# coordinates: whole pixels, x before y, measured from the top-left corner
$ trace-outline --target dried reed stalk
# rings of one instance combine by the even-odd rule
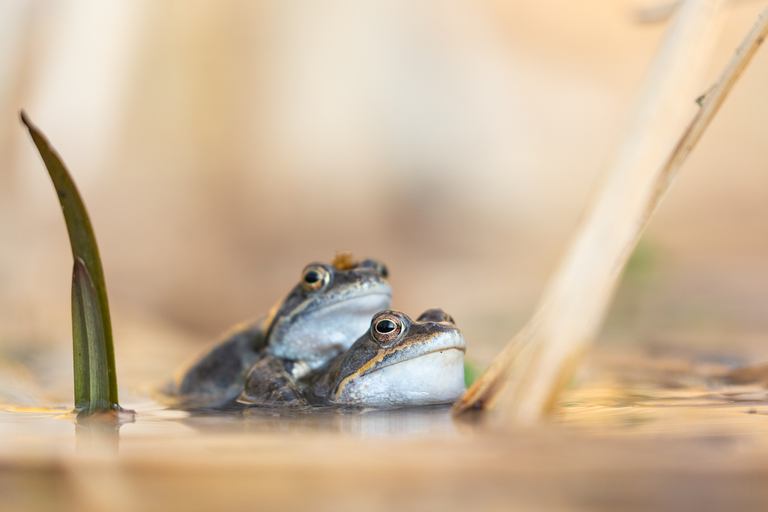
[[[768,33],[768,9],[762,13],[712,89],[699,102],[698,112],[693,101],[700,89],[697,70],[706,62],[715,39],[714,20],[720,1],[691,0],[684,3],[668,33],[651,72],[626,141],[620,148],[600,193],[585,217],[569,250],[530,320],[454,407],[456,413],[497,406],[497,417],[521,423],[535,423],[553,407],[563,386],[570,380],[580,358],[598,331],[621,273],[647,222],[675,175],[719,109],[726,97]]]

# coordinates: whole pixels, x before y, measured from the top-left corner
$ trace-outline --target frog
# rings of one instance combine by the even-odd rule
[[[299,282],[263,317],[254,322],[236,327],[210,350],[181,372],[165,390],[165,395],[170,397],[173,404],[185,408],[219,408],[231,405],[242,391],[247,372],[259,361],[263,361],[263,368],[290,368],[292,379],[297,379],[323,368],[336,356],[347,350],[368,327],[371,317],[377,312],[390,306],[392,292],[388,281],[389,273],[384,263],[368,258],[357,263],[347,252],[335,257],[331,263],[313,262],[303,268]]]
[[[464,365],[465,341],[453,318],[441,309],[435,308],[424,312],[415,321],[403,312],[386,309],[373,316],[368,330],[345,352],[332,359],[326,368],[299,379],[291,379],[292,369],[289,364],[281,367],[277,361],[261,361],[252,367],[247,376],[244,389],[236,402],[245,406],[284,407],[398,408],[452,403],[465,392]]]

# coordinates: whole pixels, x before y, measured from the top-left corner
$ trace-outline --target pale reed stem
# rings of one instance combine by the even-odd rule
[[[693,100],[700,91],[699,69],[706,63],[715,39],[715,18],[722,1],[690,0],[683,4],[667,36],[650,74],[632,126],[596,199],[593,203],[532,318],[495,359],[489,368],[455,405],[455,413],[482,409],[496,405],[499,413],[496,417],[520,423],[535,423],[553,407],[562,388],[570,379],[582,354],[592,341],[600,326],[621,273],[647,222],[677,172],[717,112],[736,81],[768,33],[768,10],[764,11],[714,86],[701,101],[697,112]]]

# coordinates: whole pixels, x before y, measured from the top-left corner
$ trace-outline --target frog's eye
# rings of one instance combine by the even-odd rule
[[[318,265],[310,265],[304,269],[302,277],[302,287],[307,291],[315,291],[324,288],[330,280],[330,272],[322,266]]]
[[[387,344],[401,337],[405,329],[405,323],[401,317],[391,312],[384,312],[373,318],[371,325],[371,334],[373,339],[381,344]]]

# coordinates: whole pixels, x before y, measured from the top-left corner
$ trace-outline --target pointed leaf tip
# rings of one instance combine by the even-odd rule
[[[76,404],[79,408],[86,401],[89,409],[109,408],[118,404],[118,396],[110,315],[103,269],[95,237],[88,213],[72,177],[60,157],[42,133],[30,120],[22,109],[19,114],[22,122],[28,129],[33,142],[38,150],[56,191],[63,213],[69,236],[74,261],[72,306],[73,318],[73,338],[75,353]]]

